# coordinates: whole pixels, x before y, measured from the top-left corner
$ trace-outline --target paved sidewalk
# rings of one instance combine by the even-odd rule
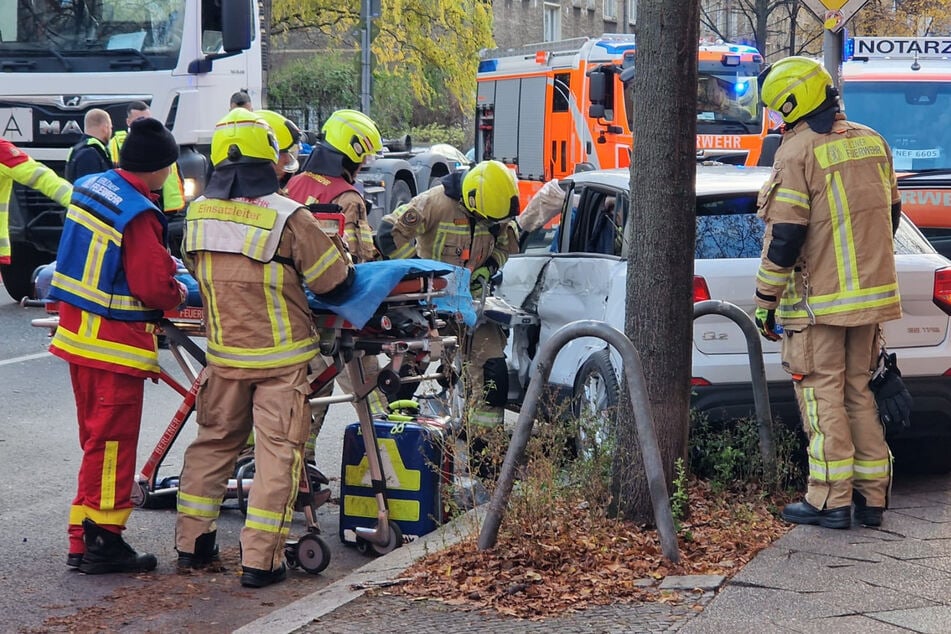
[[[454,542],[481,521],[474,511],[421,540],[374,560],[342,580],[238,630],[243,633],[364,634],[368,631],[440,631],[455,634],[497,632],[618,633],[627,632],[740,633],[795,632],[848,634],[913,632],[951,634],[951,475],[926,478],[902,477],[894,488],[892,503],[881,529],[856,528],[840,531],[807,526],[797,527],[762,552],[714,594],[717,579],[691,577],[682,581],[689,589],[706,583],[709,589],[678,606],[652,603],[607,606],[541,621],[520,620],[425,600],[413,600],[377,592],[367,594],[365,589],[396,578],[416,559]]]

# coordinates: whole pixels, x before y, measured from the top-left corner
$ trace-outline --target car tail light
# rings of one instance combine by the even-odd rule
[[[951,267],[946,267],[935,271],[934,280],[933,301],[942,311],[951,316]],[[694,294],[696,297],[696,280]]]
[[[693,301],[695,303],[711,299],[711,297],[707,284],[702,276],[695,275],[693,283]],[[948,289],[951,293],[951,270],[949,270],[949,278]]]
[[[691,387],[702,386],[711,386],[712,384],[707,380],[701,377],[691,377]]]

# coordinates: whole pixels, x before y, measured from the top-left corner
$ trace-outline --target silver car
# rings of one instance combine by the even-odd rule
[[[538,345],[564,324],[581,319],[602,320],[623,331],[628,250],[633,247],[624,240],[629,204],[629,171],[622,169],[579,173],[572,177],[561,218],[562,231],[544,230],[530,238],[526,252],[508,259],[496,295],[537,319],[537,324],[511,328],[507,353],[510,375],[510,401],[520,403],[533,368],[533,353]],[[897,354],[901,370],[915,401],[911,428],[901,436],[889,439],[899,461],[913,448],[916,466],[931,471],[951,470],[951,339],[948,335],[951,310],[951,261],[938,254],[913,224],[903,218],[894,242],[904,318],[884,324],[887,346]],[[767,168],[698,165],[696,185],[697,236],[695,258],[695,301],[712,298],[732,302],[752,316],[754,282],[759,263],[764,224],[756,215],[757,193],[770,172]],[[754,403],[746,341],[739,327],[727,317],[704,316],[694,321],[693,370],[693,406],[716,422],[753,416]],[[585,338],[570,342],[556,358],[550,380],[555,388],[577,401],[594,397],[598,408],[618,403],[620,357],[599,339]],[[791,380],[781,366],[779,343],[762,341],[773,416],[798,429],[800,422]]]

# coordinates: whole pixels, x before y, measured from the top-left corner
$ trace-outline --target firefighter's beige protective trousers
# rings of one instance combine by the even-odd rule
[[[850,326],[817,325],[787,328],[783,339],[782,356],[784,368],[793,376],[798,403],[809,443],[807,451],[809,475],[806,501],[818,509],[833,509],[851,505],[852,487],[865,496],[868,506],[885,507],[891,473],[891,455],[885,440],[874,397],[868,386],[871,370],[875,367],[879,349],[878,325]]]
[[[470,349],[463,357],[463,393],[466,397],[466,409],[469,423],[481,427],[494,427],[502,424],[504,419],[504,403],[507,395],[499,391],[507,391],[506,367],[504,361],[505,333],[498,325],[487,323],[478,326],[472,334]]]
[[[312,406],[313,417],[310,426],[310,432],[305,449],[305,459],[314,463],[316,441],[325,419],[329,405],[323,404]],[[365,397],[370,407],[371,415],[375,417],[386,413],[388,404],[385,395],[378,389],[374,389]],[[379,373],[379,359],[375,356],[371,355],[364,357],[362,361],[365,378],[368,382],[375,384]],[[310,361],[310,369],[311,377],[318,375],[333,363],[332,359],[318,355]],[[345,367],[335,379],[343,393],[354,394],[348,372]],[[315,397],[323,397],[330,396],[333,392],[333,380],[316,393]],[[352,405],[356,409],[357,403]]]
[[[228,479],[233,475],[236,457],[245,446],[253,425],[255,472],[248,501],[246,521],[241,535],[242,565],[261,570],[275,570],[282,564],[285,541],[289,533],[302,465],[303,448],[308,434],[311,415],[306,398],[309,391],[306,363],[294,367],[254,370],[208,366],[197,399],[197,420],[199,427],[196,439],[186,450],[178,496],[178,517],[176,529],[176,547],[178,551],[193,553],[196,538],[215,529]]]

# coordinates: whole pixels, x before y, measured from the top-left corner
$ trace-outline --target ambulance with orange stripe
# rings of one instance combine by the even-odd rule
[[[478,69],[475,160],[498,159],[514,168],[519,179],[523,203],[548,180],[564,178],[580,170],[629,167],[632,131],[635,40],[631,34],[606,34],[596,38],[578,38],[525,46],[519,49],[496,49],[484,52]],[[739,164],[756,165],[769,123],[759,103],[757,80],[764,58],[752,47],[730,44],[700,45],[697,111],[697,158]]]
[[[855,37],[846,41],[842,70],[842,97],[848,119],[870,126],[882,134],[891,145],[902,197],[903,210],[941,254],[951,258],[951,36],[937,37]]]

